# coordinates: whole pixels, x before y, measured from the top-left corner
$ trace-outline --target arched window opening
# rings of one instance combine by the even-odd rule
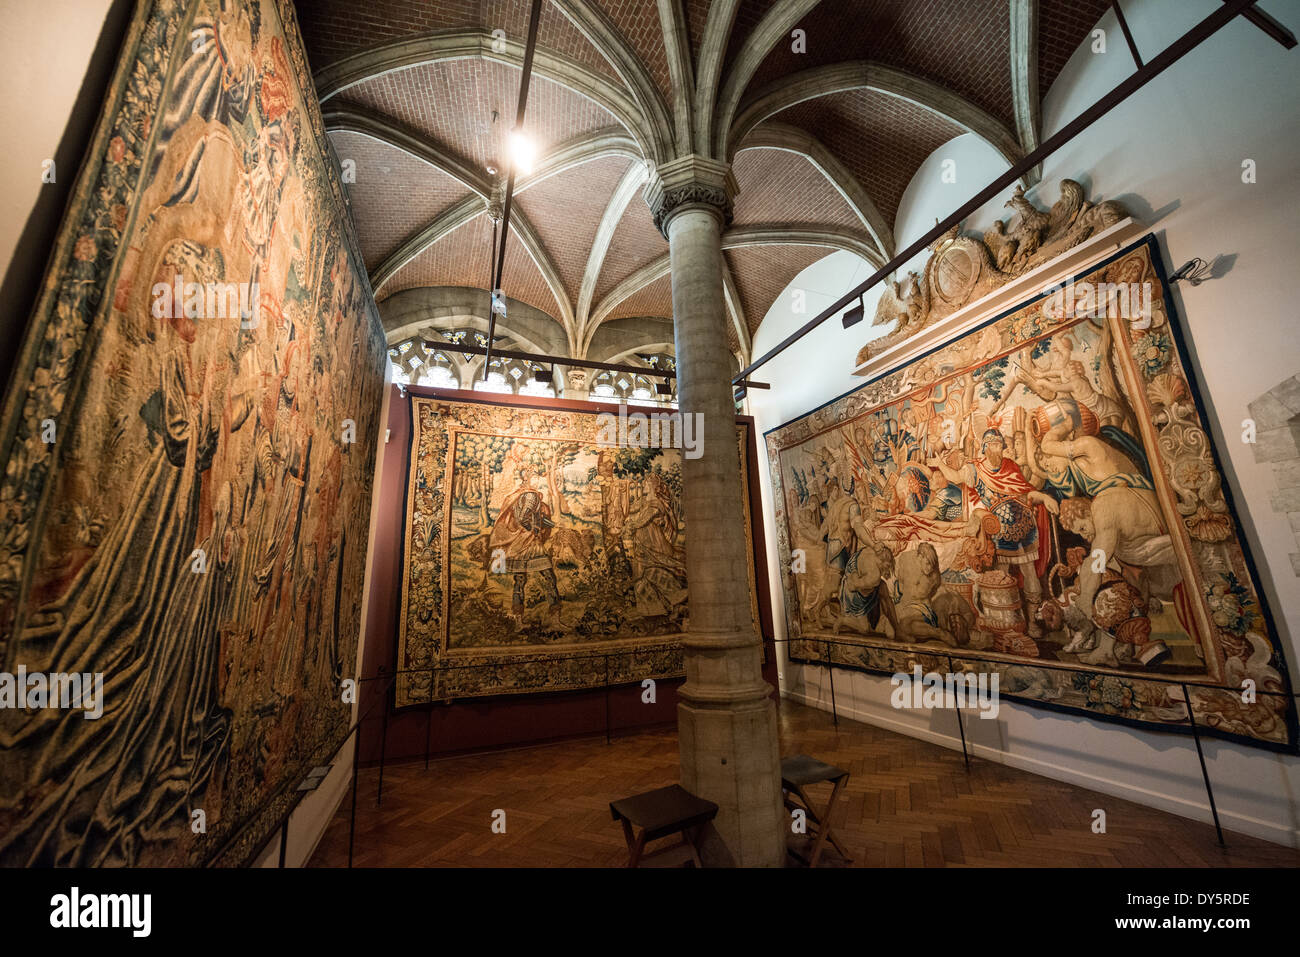
[[[448,354],[432,348],[420,337],[416,336],[391,346],[387,352],[395,367],[394,381],[402,384],[431,386],[440,388],[459,389],[460,385],[456,364]]]

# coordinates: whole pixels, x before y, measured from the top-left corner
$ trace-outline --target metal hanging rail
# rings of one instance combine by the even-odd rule
[[[493,246],[497,256],[491,288],[489,292],[491,305],[489,311],[488,348],[489,361],[495,326],[496,314],[495,307],[495,293],[500,288],[508,239],[517,164],[512,157],[509,164],[509,171],[504,201],[499,245]],[[516,119],[512,134],[522,137],[531,74],[537,38],[542,0],[532,0],[527,41],[520,82]],[[488,378],[488,361],[484,363],[484,382]]]
[[[1225,0],[1223,6],[1205,18],[1030,153],[869,277],[748,366],[732,379],[735,385],[808,334],[893,273],[1012,184],[1238,16],[1249,12],[1255,0]],[[1285,41],[1258,20],[1251,19],[1285,45]]]
[[[1293,33],[1268,13],[1253,6],[1243,12],[1243,17],[1256,26],[1287,49],[1291,49],[1297,46],[1297,39]]]
[[[653,378],[676,379],[676,371],[647,366],[602,362],[565,356],[540,354],[498,349],[492,350],[487,347],[427,340],[422,340],[425,348],[434,351],[451,351],[466,355],[482,355],[486,357],[485,364],[493,356],[499,358],[525,360],[537,363],[598,370],[621,372]],[[770,389],[770,383],[744,380],[736,385],[758,389]]]

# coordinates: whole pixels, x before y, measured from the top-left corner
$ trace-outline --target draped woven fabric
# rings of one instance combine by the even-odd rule
[[[617,419],[615,414],[411,396],[413,431],[406,496],[402,591],[398,641],[398,706],[468,697],[584,689],[682,675],[681,637],[689,616],[681,490],[683,449],[675,447],[604,444],[603,425]],[[750,516],[745,452],[749,426],[739,423],[733,436],[745,487],[745,515]],[[735,558],[749,567],[752,615],[757,622],[752,533],[747,523],[747,555]]]
[[[1001,694],[1045,707],[1162,729],[1189,731],[1189,704],[1199,731],[1273,749],[1295,751],[1298,737],[1285,663],[1210,436],[1152,237],[1078,276],[1060,294],[1044,294],[949,341],[945,345],[765,435],[772,474],[791,658],[882,673],[910,673],[916,662],[933,671],[998,672]]]
[[[0,709],[0,863],[94,865],[246,864],[294,799],[296,785],[342,743],[353,714],[342,683],[353,676],[386,348],[315,101],[291,3],[268,0],[140,3],[58,239],[6,400],[0,437],[0,672],[102,674],[103,715],[93,720],[76,708]]]

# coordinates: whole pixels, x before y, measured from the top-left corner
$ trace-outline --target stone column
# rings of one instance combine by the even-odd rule
[[[564,380],[564,386],[561,398],[579,400],[586,400],[590,398],[589,391],[589,372],[585,369],[568,367],[563,374]]]
[[[702,850],[709,865],[781,866],[785,859],[785,817],[781,797],[775,703],[761,673],[761,639],[751,619],[740,467],[734,425],[735,414],[723,292],[722,230],[729,219],[735,184],[727,165],[700,157],[685,157],[659,167],[645,191],[657,225],[669,240],[679,408],[683,415],[702,415],[703,439],[699,458],[682,458],[690,619],[684,641],[687,675],[678,708],[681,779],[684,788],[719,805],[714,834]]]

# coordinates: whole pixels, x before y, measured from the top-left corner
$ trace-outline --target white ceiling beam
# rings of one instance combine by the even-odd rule
[[[711,139],[717,139],[711,156],[718,158],[728,158],[729,130],[743,95],[758,68],[777,43],[786,39],[802,17],[815,7],[820,0],[778,0],[768,10],[748,37],[732,66],[722,87],[714,113],[716,132],[711,134]]]
[[[769,84],[747,97],[740,107],[728,136],[727,159],[759,123],[796,104],[831,94],[861,89],[872,90],[902,99],[938,115],[960,128],[983,138],[1013,166],[1024,154],[1016,137],[996,118],[946,87],[900,69],[870,61],[849,61],[805,70]]]
[[[1038,86],[1038,48],[1039,0],[1009,0],[1010,32],[1010,64],[1013,105],[1019,142],[1023,152],[1028,153],[1038,148],[1041,132],[1041,104]],[[1041,176],[1041,163],[1029,176],[1036,183]]]
[[[573,344],[580,347],[587,324],[596,286],[614,235],[630,202],[635,198],[647,180],[648,172],[644,164],[638,162],[632,164],[624,174],[606,206],[594,237],[580,288],[576,310],[577,342]],[[574,352],[578,357],[584,353]]]
[[[686,19],[681,0],[657,0],[658,13],[668,62],[673,95],[673,119],[676,142],[674,147],[679,155],[693,153],[692,136],[692,103],[694,95],[694,73],[691,60],[691,48],[687,31]]]
[[[752,344],[738,287],[733,274],[724,256],[723,261],[723,282],[724,302],[739,344],[742,358],[741,368],[748,366]]]
[[[704,34],[701,40],[694,101],[695,140],[707,152],[712,136],[712,118],[715,107],[719,82],[739,0],[713,0],[709,5]]]
[[[673,126],[664,98],[642,59],[618,30],[606,13],[591,0],[563,0],[557,7],[611,65],[630,91],[638,107],[646,132],[650,135],[653,145],[652,157],[659,163],[673,156]]]

